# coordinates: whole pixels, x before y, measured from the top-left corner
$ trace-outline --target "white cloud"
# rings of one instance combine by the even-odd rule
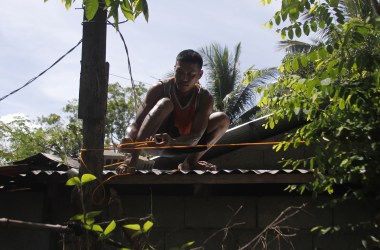
[[[0,116],[0,121],[5,122],[3,123],[8,123],[12,121],[16,118],[18,117],[28,119],[28,116],[23,113],[13,113],[15,114],[10,114],[2,116]]]

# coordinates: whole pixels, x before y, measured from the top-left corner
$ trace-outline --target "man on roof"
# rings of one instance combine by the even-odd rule
[[[117,172],[124,173],[136,167],[139,156],[139,150],[131,150],[127,143],[134,142],[141,142],[150,139],[149,146],[157,147],[153,154],[168,157],[174,157],[178,155],[178,151],[169,148],[172,146],[182,146],[211,145],[216,143],[222,136],[228,128],[230,123],[227,115],[222,112],[218,112],[212,113],[213,105],[213,98],[209,92],[200,86],[199,81],[203,74],[203,60],[200,54],[193,50],[188,49],[181,52],[177,55],[174,70],[174,78],[160,82],[148,90],[145,100],[139,108],[137,114],[135,122],[130,126],[129,131],[119,146],[119,151],[128,153],[124,164],[118,167]],[[211,146],[205,146],[196,152],[192,152],[187,155],[185,159],[178,167],[181,170],[215,170],[216,166],[204,161],[198,161],[206,152]],[[158,149],[160,146],[168,146],[168,149]]]

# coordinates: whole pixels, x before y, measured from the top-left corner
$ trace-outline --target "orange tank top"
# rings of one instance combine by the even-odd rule
[[[178,130],[180,135],[185,135],[190,134],[195,113],[197,106],[198,98],[200,91],[200,85],[196,84],[193,94],[188,103],[183,106],[181,104],[179,101],[175,91],[175,87],[174,78],[173,78],[168,81],[169,89],[169,96],[174,106],[174,125]]]

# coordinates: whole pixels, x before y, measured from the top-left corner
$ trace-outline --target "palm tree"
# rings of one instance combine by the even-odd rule
[[[227,47],[222,48],[221,44],[213,43],[211,45],[201,48],[199,52],[201,53],[205,61],[205,67],[207,71],[207,87],[214,98],[214,109],[217,111],[223,111],[228,115],[231,121],[231,127],[247,121],[253,117],[259,109],[256,105],[259,98],[256,92],[257,87],[268,83],[269,79],[273,80],[277,77],[278,73],[277,69],[273,68],[261,70],[255,69],[252,67],[247,70],[243,78],[240,73],[239,60],[241,52],[241,43],[237,44],[232,53],[230,53]],[[251,77],[246,77],[248,75]]]
[[[233,53],[230,53],[227,47],[222,48],[220,44],[214,43],[209,46],[206,46],[200,49],[200,53],[201,53],[205,61],[205,67],[207,70],[207,87],[212,94],[215,100],[215,109],[219,111],[225,111],[226,107],[223,101],[226,96],[234,90],[240,79],[239,59],[241,52],[241,44],[239,43],[234,49]]]

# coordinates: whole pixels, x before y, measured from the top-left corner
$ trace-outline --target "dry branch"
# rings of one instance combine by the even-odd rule
[[[74,230],[68,226],[60,225],[46,224],[17,220],[5,218],[0,218],[0,226],[8,228],[9,227],[19,227],[31,229],[35,229],[60,233],[69,233],[74,232]]]

